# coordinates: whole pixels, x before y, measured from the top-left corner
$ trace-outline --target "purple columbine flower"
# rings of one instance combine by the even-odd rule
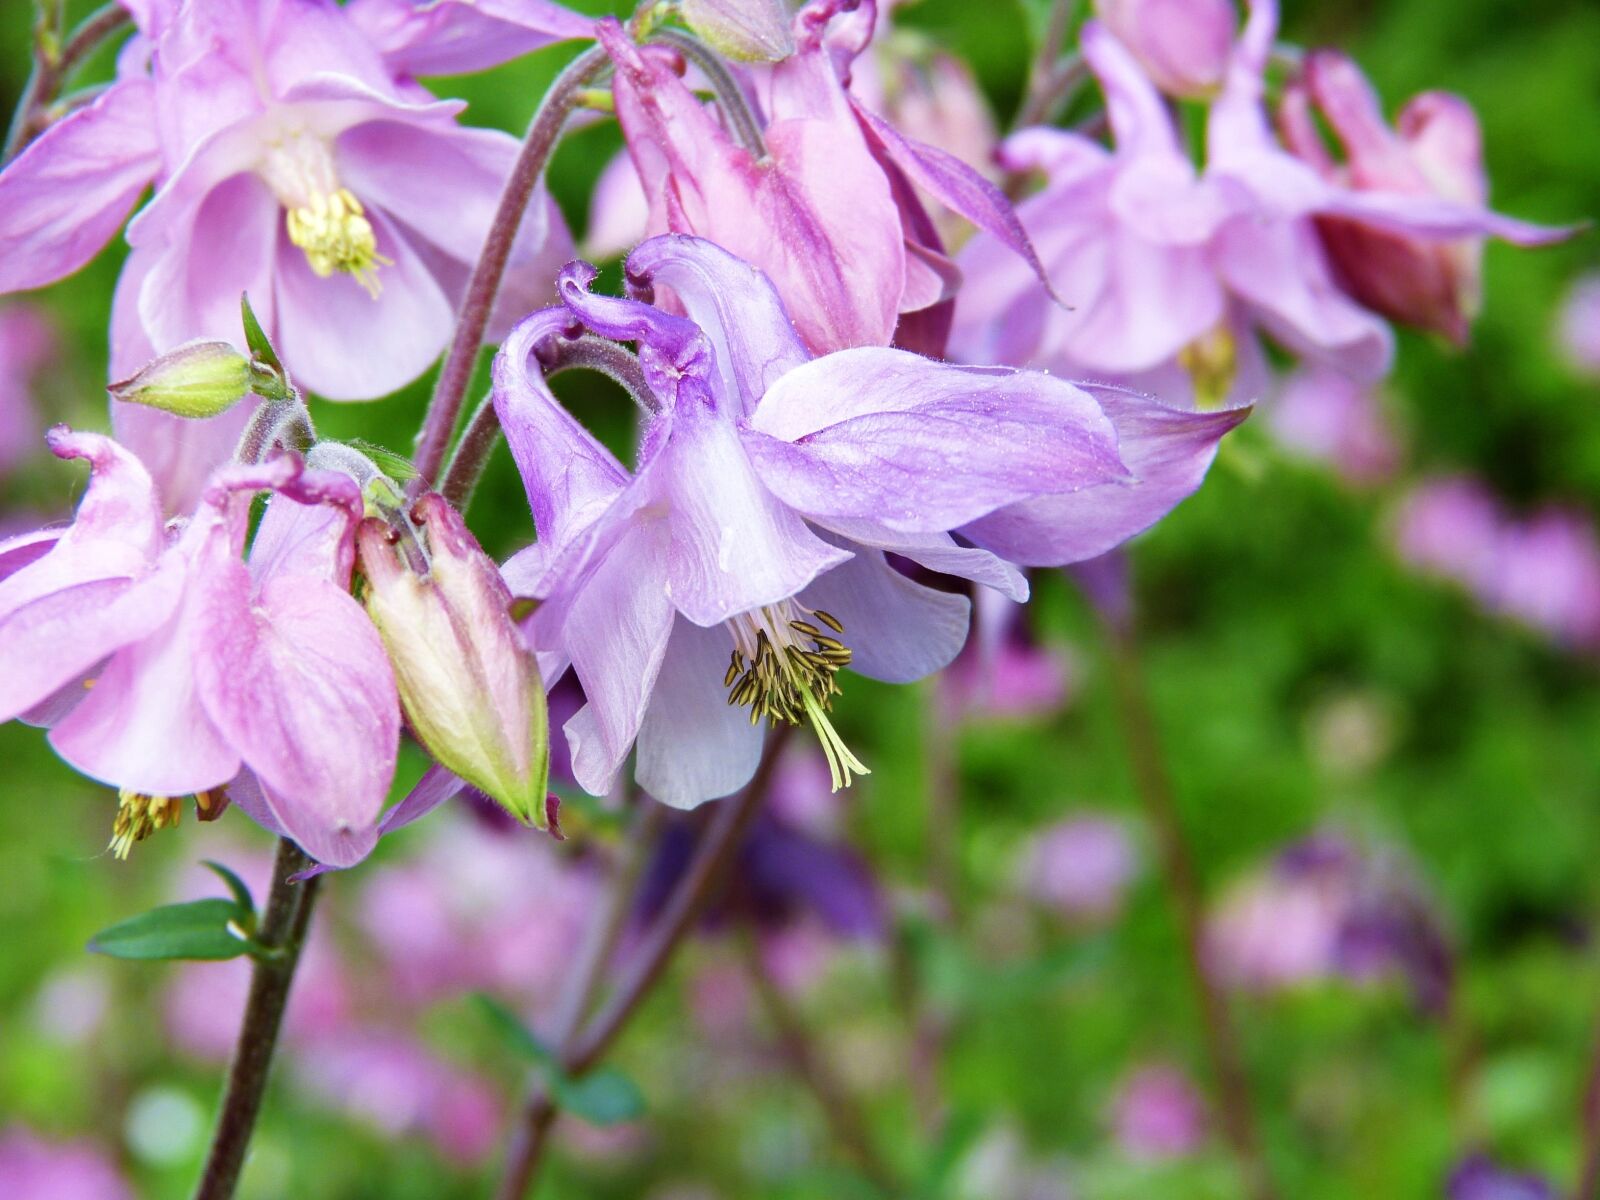
[[[593,36],[593,19],[546,0],[349,0],[345,7],[352,23],[362,30],[393,71],[410,76],[455,75],[479,71],[504,63],[558,41]]]
[[[619,119],[648,202],[648,233],[689,233],[713,240],[763,270],[782,297],[805,344],[816,353],[863,345],[888,345],[902,314],[940,309],[926,335],[941,345],[958,276],[912,184],[990,233],[996,242],[1037,269],[1039,264],[1002,192],[951,154],[911,141],[865,107],[848,89],[850,63],[872,39],[875,5],[853,0],[814,0],[793,18],[795,54],[752,75],[748,92],[761,98],[751,110],[758,128],[736,133],[724,127],[687,86],[659,47],[637,47],[614,20],[601,22],[597,35],[617,65],[613,86]]]
[[[140,31],[120,56],[117,81],[94,101],[54,124],[0,174],[0,293],[40,287],[80,269],[111,239],[151,183],[156,194],[127,228],[131,251],[113,305],[111,375],[121,379],[158,354],[199,336],[243,343],[237,303],[246,292],[267,332],[295,363],[298,383],[331,399],[365,399],[391,392],[420,374],[443,348],[469,266],[476,259],[518,145],[508,134],[457,125],[460,102],[437,101],[396,73],[345,8],[318,0],[223,0],[194,4],[155,0],[133,7]],[[116,432],[149,465],[174,508],[186,507],[233,445],[249,411],[243,406],[204,424],[114,404]],[[548,296],[547,280],[570,246],[554,208],[542,195],[530,208],[514,252],[506,312],[524,312]]]
[[[1076,133],[1044,128],[1023,130],[1007,141],[1001,155],[1010,169],[1043,171],[1047,187],[1018,207],[1018,214],[1070,309],[1049,306],[1035,281],[981,234],[964,249],[959,261],[967,277],[958,307],[954,350],[975,361],[1025,362],[1072,374],[1097,374],[1137,381],[1162,391],[1174,365],[1183,366],[1200,399],[1223,397],[1257,354],[1251,331],[1261,330],[1291,349],[1367,379],[1385,373],[1393,352],[1388,326],[1339,287],[1311,219],[1325,215],[1435,243],[1490,234],[1524,245],[1553,240],[1567,233],[1500,217],[1475,204],[1395,191],[1355,191],[1322,177],[1278,146],[1261,105],[1262,81],[1276,27],[1276,3],[1258,0],[1232,56],[1222,93],[1208,114],[1206,170],[1197,175],[1161,96],[1125,47],[1101,24],[1090,21],[1082,34],[1082,51],[1105,93],[1114,151]]]
[[[1534,1173],[1513,1171],[1500,1166],[1484,1154],[1474,1153],[1463,1159],[1452,1171],[1446,1183],[1446,1200],[1556,1200],[1559,1191],[1547,1178]]]
[[[57,456],[90,461],[90,485],[71,527],[25,535],[0,544],[0,719],[22,718],[51,726],[50,743],[74,768],[121,789],[114,848],[121,857],[142,837],[179,819],[180,797],[193,793],[203,817],[231,798],[269,829],[290,836],[319,861],[348,866],[369,851],[394,767],[399,723],[395,683],[378,636],[348,588],[362,498],[355,482],[343,474],[303,470],[297,457],[283,456],[260,466],[231,465],[215,471],[192,517],[170,534],[163,525],[158,493],[140,460],[108,437],[56,428],[47,439]],[[254,493],[274,490],[247,564],[240,559]]]
[[[966,639],[968,600],[915,583],[887,562],[885,552],[1022,597],[1026,582],[999,554],[1023,562],[1050,562],[1102,551],[1154,521],[1198,483],[1221,435],[1244,413],[1179,414],[1138,396],[1089,392],[1046,375],[1008,369],[956,367],[888,348],[861,348],[811,358],[767,278],[721,248],[699,239],[665,236],[645,243],[627,261],[635,295],[669,287],[688,319],[643,302],[589,295],[593,267],[573,263],[560,277],[565,308],[536,313],[514,331],[495,362],[494,400],[532,505],[540,540],[504,567],[513,593],[542,600],[528,625],[547,682],[574,668],[589,702],[566,726],[577,781],[602,795],[636,739],[638,781],[660,800],[683,808],[732,792],[751,776],[761,753],[760,719],[813,725],[840,786],[863,769],[828,720],[843,666],[889,682],[917,679],[948,663]],[[655,412],[644,431],[637,467],[631,474],[553,399],[529,355],[586,327],[607,338],[637,341]]]

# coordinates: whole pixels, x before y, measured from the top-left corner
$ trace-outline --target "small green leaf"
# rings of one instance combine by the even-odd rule
[[[596,1070],[576,1080],[565,1077],[552,1081],[552,1089],[559,1104],[564,1110],[596,1126],[608,1126],[638,1119],[645,1112],[645,1101],[640,1089],[630,1077],[615,1068],[605,1067]]]
[[[255,910],[252,896],[247,886],[238,875],[225,866],[213,860],[203,860],[203,865],[210,869],[222,879],[235,899],[238,908],[247,914],[253,914]]]
[[[250,945],[247,939],[231,932],[229,926],[245,915],[234,901],[214,898],[187,903],[158,907],[103,930],[88,943],[91,951],[119,958],[144,960],[167,959],[216,960],[230,959],[246,953]]]
[[[286,374],[276,351],[258,321],[249,302],[247,294],[241,294],[241,315],[248,347],[258,361],[274,369],[281,376]]]
[[[516,1015],[493,998],[483,993],[474,993],[471,998],[506,1045],[520,1056],[558,1074],[555,1053],[535,1036]]]

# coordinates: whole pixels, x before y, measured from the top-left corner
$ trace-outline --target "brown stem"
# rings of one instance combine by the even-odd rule
[[[1275,1200],[1276,1192],[1260,1141],[1250,1089],[1226,997],[1211,976],[1204,955],[1203,899],[1170,779],[1166,773],[1158,734],[1143,685],[1135,636],[1131,629],[1105,622],[1113,685],[1136,786],[1156,832],[1162,865],[1183,938],[1190,978],[1202,1020],[1202,1032],[1218,1099],[1223,1129],[1253,1200]]]
[[[67,39],[54,59],[46,59],[36,47],[34,66],[20,98],[8,131],[0,163],[9,163],[40,130],[38,120],[41,113],[55,98],[70,73],[104,41],[130,21],[130,13],[120,3],[109,3],[88,16]]]
[[[571,62],[551,85],[534,116],[517,159],[505,183],[496,213],[462,299],[456,325],[415,450],[418,487],[425,487],[438,474],[456,426],[515,238],[527,206],[581,91],[608,65],[605,51],[595,46]]]
[[[764,1010],[796,1075],[814,1093],[834,1138],[870,1182],[883,1194],[892,1197],[901,1195],[903,1189],[868,1137],[865,1114],[842,1082],[836,1078],[814,1045],[802,1019],[769,975],[752,932],[740,938],[743,963]]]
[[[771,738],[754,777],[738,797],[720,802],[714,818],[685,874],[680,878],[645,942],[602,1009],[580,1032],[565,1040],[558,1051],[564,1071],[577,1077],[592,1069],[610,1048],[662,976],[676,948],[704,908],[765,797],[790,728],[782,725]],[[546,1088],[535,1086],[529,1093],[507,1157],[507,1165],[495,1194],[497,1200],[521,1200],[530,1188],[540,1168],[557,1110]]]
[[[229,1200],[233,1196],[260,1110],[286,1004],[315,901],[319,880],[316,876],[295,885],[290,878],[308,867],[312,861],[288,838],[279,840],[271,887],[255,940],[270,953],[254,960],[250,990],[207,1159],[193,1200]]]
[[[1581,1154],[1579,1170],[1572,1195],[1574,1200],[1595,1200],[1600,1190],[1600,1032],[1597,1031],[1582,1102],[1580,1137]]]

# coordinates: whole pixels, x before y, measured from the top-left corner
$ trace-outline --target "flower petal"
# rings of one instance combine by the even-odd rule
[[[152,86],[148,81],[131,79],[112,84],[100,97],[52,125],[0,173],[0,292],[24,290],[49,284],[81,268],[109,242],[161,165],[153,127]]]
[[[556,41],[592,36],[592,20],[548,0],[354,0],[345,7],[351,21],[363,30],[395,72],[418,76],[463,74],[484,70],[515,59]]]
[[[1203,413],[1169,408],[1146,396],[1103,385],[1084,385],[1116,424],[1121,454],[1136,478],[1128,484],[1109,484],[1066,495],[1049,496],[1012,505],[961,528],[962,536],[1024,567],[1062,565],[1098,556],[1158,521],[1201,483],[1221,437],[1249,415],[1249,407]]]
[[[635,774],[638,783],[654,798],[673,807],[687,809],[737,791],[750,780],[759,762],[764,738],[762,725],[750,725],[748,710],[728,704],[727,689],[721,685],[733,642],[723,628],[705,628],[680,620],[675,622],[646,713],[638,732]]]

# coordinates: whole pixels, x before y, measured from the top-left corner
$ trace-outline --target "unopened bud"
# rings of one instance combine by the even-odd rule
[[[1095,0],[1095,10],[1103,21],[1136,58],[1150,78],[1165,94],[1193,100],[1210,96],[1219,88],[1227,67],[1237,21],[1233,0]]]
[[[428,492],[416,504],[412,513],[428,559],[426,571],[418,571],[398,545],[387,522],[367,517],[358,531],[359,553],[367,582],[364,603],[388,650],[406,717],[413,731],[439,763],[498,802],[525,824],[545,824],[548,741],[545,697],[535,660],[524,644],[510,614],[512,599],[495,565],[442,496]]]
[[[782,0],[682,0],[680,15],[694,32],[722,56],[739,61],[776,62],[794,54],[795,46],[790,28],[788,10]]]
[[[255,381],[251,361],[226,342],[198,340],[187,343],[151,361],[130,378],[111,384],[108,389],[113,399],[140,404],[187,418],[207,418],[225,412],[252,392]]]

